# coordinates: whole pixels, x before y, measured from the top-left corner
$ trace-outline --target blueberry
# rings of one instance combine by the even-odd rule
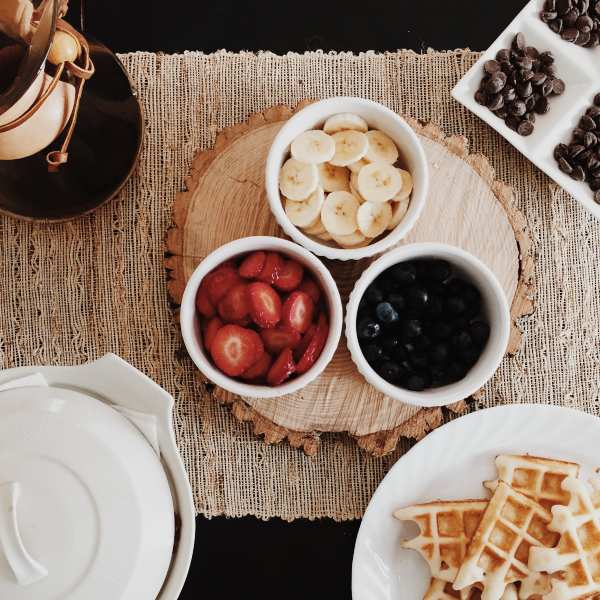
[[[448,382],[453,383],[463,378],[466,374],[466,370],[464,366],[457,362],[452,362],[448,367]]]
[[[373,282],[367,289],[365,293],[365,297],[370,304],[378,304],[384,300],[384,296],[383,292],[376,282]]]
[[[474,347],[471,346],[461,351],[460,356],[461,361],[465,366],[469,368],[473,366],[477,361],[480,355],[480,351]]]
[[[432,380],[431,383],[432,387],[437,387],[445,385],[448,381],[448,373],[446,367],[441,365],[431,365],[430,372]]]
[[[367,318],[360,321],[357,325],[357,333],[359,338],[369,340],[374,339],[380,335],[381,331],[381,325],[375,321],[369,318]]]
[[[387,299],[397,311],[402,312],[406,307],[407,303],[406,298],[402,293],[397,292],[393,292],[388,295]]]
[[[433,322],[429,329],[429,332],[432,337],[439,340],[443,340],[449,338],[453,332],[453,328],[451,324],[445,321],[436,321],[438,322]]]
[[[423,329],[422,322],[417,319],[409,319],[402,324],[402,332],[405,337],[409,339],[415,338],[422,334]]]
[[[447,362],[450,356],[450,350],[447,344],[441,343],[437,343],[429,349],[429,357],[432,363],[443,363]]]
[[[383,338],[381,342],[382,347],[387,353],[393,354],[400,346],[401,340],[397,335],[393,334],[386,334]]]
[[[415,373],[408,376],[405,380],[405,384],[406,388],[412,391],[423,391],[427,386],[427,381],[423,374]]]
[[[451,339],[451,342],[454,347],[459,350],[465,350],[472,347],[473,344],[472,339],[468,331],[464,330],[460,330],[454,334]]]
[[[478,289],[473,285],[469,283],[464,283],[462,293],[461,295],[462,297],[468,305],[474,305],[478,307],[480,306],[481,299],[481,295]]]
[[[463,330],[468,328],[469,322],[465,317],[461,316],[454,319],[451,323],[451,324],[453,331]]]
[[[381,323],[386,324],[392,324],[398,321],[399,317],[398,313],[390,302],[382,302],[377,305],[375,310],[377,318]]]
[[[459,315],[463,313],[467,309],[467,305],[464,299],[460,296],[455,295],[449,297],[446,302],[446,308],[449,313],[453,315]]]
[[[393,362],[385,362],[378,367],[378,372],[382,378],[391,383],[395,383],[399,378],[402,372],[400,367],[397,363]]]
[[[444,304],[441,297],[436,295],[430,295],[430,297],[427,308],[427,312],[430,316],[435,317],[439,317],[443,312]]]
[[[417,270],[415,264],[410,262],[404,262],[394,266],[389,270],[392,278],[401,285],[406,286],[416,282]]]
[[[433,260],[429,262],[428,276],[432,281],[442,282],[447,280],[451,276],[452,270],[450,265],[447,261],[443,260]]]
[[[486,343],[490,332],[490,328],[488,324],[484,322],[478,321],[471,324],[469,331],[473,340],[477,345],[481,346]]]
[[[363,353],[368,363],[372,365],[377,363],[381,361],[384,353],[382,347],[378,345],[371,343],[362,348]]]
[[[462,292],[468,284],[463,279],[457,278],[452,278],[447,284],[449,294],[454,295],[458,295],[458,296],[462,295]]]
[[[406,354],[410,354],[416,351],[417,349],[414,343],[409,341],[403,343],[400,347]]]
[[[415,369],[425,369],[428,365],[428,357],[425,351],[421,350],[416,350],[410,354],[409,359],[410,363],[412,364]]]
[[[430,337],[424,334],[423,334],[418,337],[414,339],[414,344],[416,348],[421,350],[426,349],[431,345],[432,341]]]
[[[427,308],[429,304],[430,299],[430,295],[428,291],[424,287],[418,286],[411,286],[407,291],[408,305],[412,308],[416,310],[422,310]]]
[[[358,307],[358,311],[367,310],[368,310],[368,303],[367,299],[365,295],[363,295],[360,300],[359,303]]]

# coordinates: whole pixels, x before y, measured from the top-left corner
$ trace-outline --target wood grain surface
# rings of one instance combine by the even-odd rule
[[[512,190],[497,180],[485,156],[468,154],[468,141],[462,136],[447,137],[433,124],[424,125],[405,117],[419,135],[428,158],[431,180],[427,205],[419,221],[403,243],[431,241],[444,242],[461,247],[482,259],[495,273],[512,303],[512,315],[514,319],[533,311],[533,257],[531,241],[524,217],[515,207]],[[168,291],[175,302],[179,304],[187,280],[200,261],[216,248],[232,240],[251,235],[284,236],[270,212],[264,188],[264,165],[271,142],[283,123],[293,112],[290,108],[279,106],[250,117],[247,122],[222,131],[212,149],[197,154],[186,182],[187,190],[178,195],[173,208],[173,226],[167,234]],[[318,452],[319,432],[346,432],[355,437],[360,446],[377,456],[393,451],[401,435],[418,439],[443,422],[440,408],[422,409],[397,402],[376,391],[356,371],[342,336],[338,350],[325,371],[318,379],[297,393],[273,399],[240,398],[218,388],[213,391],[216,400],[231,406],[233,413],[239,420],[252,422],[256,433],[264,436],[266,442],[275,443],[286,439],[309,454]],[[345,301],[355,281],[372,259],[356,262],[324,261],[331,271]],[[518,349],[521,333],[514,324],[509,345],[511,355]],[[466,404],[461,402],[450,408],[457,412],[466,412]]]

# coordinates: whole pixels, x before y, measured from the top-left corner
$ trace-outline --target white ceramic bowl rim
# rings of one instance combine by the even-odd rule
[[[410,231],[417,221],[425,205],[429,183],[429,173],[425,153],[417,135],[402,117],[383,105],[367,99],[352,97],[335,97],[312,103],[291,117],[280,130],[274,140],[267,158],[265,182],[268,199],[273,213],[279,224],[290,238],[316,254],[332,259],[347,260],[356,260],[378,254],[399,242]],[[279,171],[293,138],[301,132],[321,125],[328,116],[344,112],[353,112],[362,116],[368,123],[390,135],[395,141],[409,166],[414,179],[414,187],[408,212],[398,226],[379,241],[362,248],[352,249],[336,248],[321,243],[306,235],[289,220],[282,205],[278,183]]]
[[[264,398],[279,397],[296,391],[304,387],[319,376],[331,360],[339,343],[343,322],[343,310],[338,288],[329,271],[320,260],[303,247],[284,239],[267,236],[253,236],[239,239],[221,246],[206,257],[196,269],[188,281],[183,298],[180,315],[181,329],[185,345],[193,361],[206,377],[220,387],[243,397]],[[206,356],[200,342],[195,304],[196,293],[202,280],[208,273],[228,259],[257,250],[275,250],[298,260],[316,277],[326,299],[329,311],[329,336],[320,357],[307,372],[279,386],[274,387],[244,383],[229,377],[216,368]]]
[[[399,247],[387,253],[371,264],[356,283],[348,302],[345,329],[348,346],[353,360],[361,373],[369,383],[391,398],[413,405],[427,407],[447,405],[469,397],[490,379],[502,361],[507,347],[510,333],[510,310],[504,291],[494,274],[481,260],[462,249],[454,246],[436,243],[417,243]],[[446,259],[480,290],[487,311],[491,329],[490,336],[481,356],[464,378],[456,383],[436,388],[430,388],[421,392],[415,392],[391,384],[378,375],[365,359],[358,341],[356,323],[359,302],[369,284],[386,269],[396,264],[410,260],[424,259],[429,257]]]

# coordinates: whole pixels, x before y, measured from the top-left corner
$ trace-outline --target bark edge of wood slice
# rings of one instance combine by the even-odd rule
[[[429,214],[426,208],[418,223],[403,242],[428,241],[443,241],[463,247],[484,259],[499,278],[508,296],[512,297],[511,312],[513,323],[507,353],[511,355],[519,350],[522,333],[516,321],[534,311],[534,248],[526,219],[516,206],[512,188],[496,179],[494,169],[483,155],[469,153],[467,137],[447,135],[434,123],[423,124],[412,118],[402,116],[421,138],[430,164],[431,186],[427,207],[437,209]],[[185,182],[185,190],[178,194],[173,205],[173,224],[166,236],[168,291],[174,303],[179,305],[188,278],[202,258],[219,246],[232,240],[250,235],[284,236],[270,211],[264,190],[264,161],[272,140],[284,121],[312,101],[306,100],[293,109],[286,106],[276,106],[249,116],[248,120],[219,132],[212,148],[197,153]],[[330,370],[340,363],[354,371],[343,335],[335,358],[317,381],[298,393],[292,400],[292,410],[280,399],[265,401],[238,397],[212,385],[198,371],[198,377],[205,382],[207,391],[213,399],[229,407],[238,421],[251,423],[256,435],[263,436],[266,443],[288,442],[311,456],[318,452],[321,433],[335,431],[349,433],[364,450],[377,457],[393,452],[401,436],[418,440],[443,423],[442,409],[407,407],[376,392],[369,394],[367,402],[373,404],[369,418],[362,419],[360,409],[355,420],[364,422],[346,424],[347,419],[331,414],[321,419],[319,401],[304,413],[302,406],[308,404],[311,390],[322,379],[330,377]],[[337,261],[323,261],[331,268],[345,298],[351,289],[352,282],[371,259],[348,266]],[[496,219],[495,238],[502,238],[499,248],[486,237],[477,240],[478,223],[488,223],[490,218]],[[444,210],[462,227],[439,231],[440,212]],[[466,214],[447,178],[460,185],[460,197],[475,203]],[[231,202],[245,201],[243,219],[232,219]],[[469,410],[465,400],[448,407],[451,412],[462,414]],[[447,205],[437,205],[431,200],[443,192]],[[299,411],[300,419],[281,413]],[[371,388],[358,374],[358,384]],[[335,411],[336,407],[326,404],[324,412]],[[435,181],[443,182],[442,189],[436,190]],[[365,430],[364,421],[371,423],[371,430]],[[210,223],[221,223],[223,227],[210,227]],[[439,175],[445,168],[448,176]]]

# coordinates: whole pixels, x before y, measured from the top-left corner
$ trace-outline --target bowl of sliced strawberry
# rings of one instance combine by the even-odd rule
[[[318,258],[297,244],[278,238],[261,236],[238,239],[217,249],[201,262],[188,281],[181,306],[180,321],[183,338],[190,357],[205,376],[219,386],[241,396],[262,398],[279,396],[297,391],[318,377],[333,357],[341,336],[343,313],[339,290],[329,271]]]

